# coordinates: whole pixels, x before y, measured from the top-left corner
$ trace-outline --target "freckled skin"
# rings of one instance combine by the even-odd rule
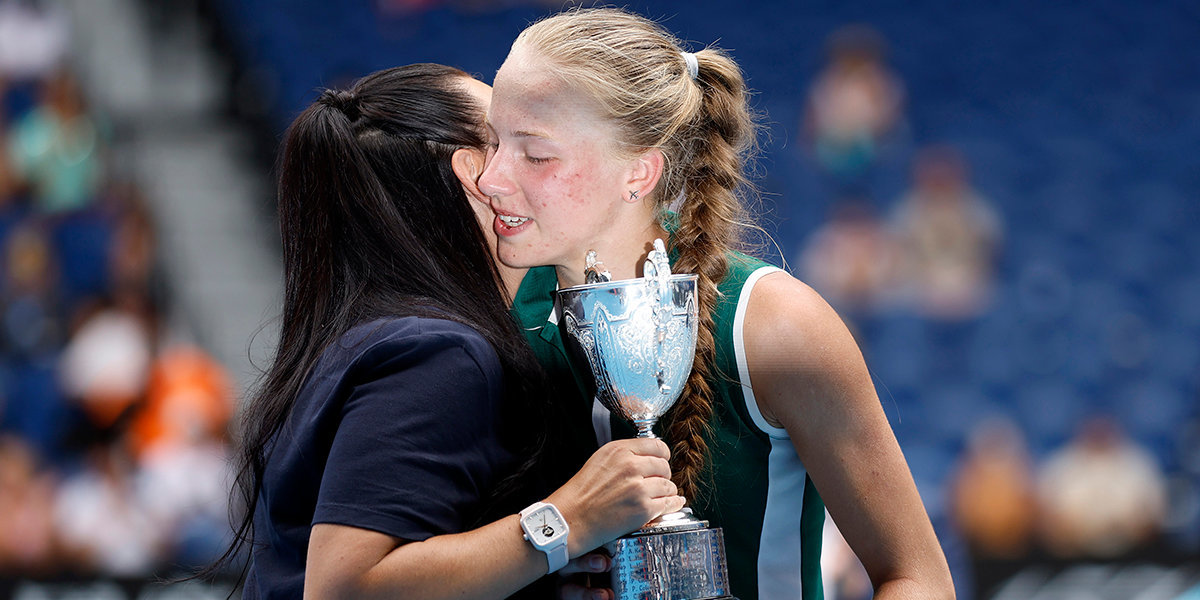
[[[480,190],[492,198],[492,210],[499,215],[527,217],[530,221],[511,229],[498,220],[493,224],[498,235],[498,257],[510,267],[557,266],[562,285],[582,283],[585,254],[594,248],[616,277],[633,277],[643,255],[643,242],[665,236],[653,219],[654,204],[648,199],[654,183],[635,182],[639,157],[619,157],[613,150],[613,129],[581,95],[551,75],[539,59],[515,48],[496,75],[488,120],[493,143],[488,165],[480,179]],[[629,190],[638,189],[642,200],[627,202]]]

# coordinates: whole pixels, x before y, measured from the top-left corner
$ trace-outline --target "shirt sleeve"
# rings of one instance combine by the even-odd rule
[[[463,531],[480,508],[496,479],[510,466],[512,458],[499,441],[502,370],[494,351],[475,331],[429,332],[427,327],[417,336],[385,340],[366,351],[347,375],[352,379],[324,472],[313,523],[335,523],[378,531],[399,538],[418,541],[437,535]]]

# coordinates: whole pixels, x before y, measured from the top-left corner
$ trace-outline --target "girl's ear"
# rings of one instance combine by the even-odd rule
[[[664,158],[660,149],[652,148],[642,153],[631,161],[626,184],[628,192],[624,197],[627,202],[635,203],[648,198],[655,188],[663,170]]]

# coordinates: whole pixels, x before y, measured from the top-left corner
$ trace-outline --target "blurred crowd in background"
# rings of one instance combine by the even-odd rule
[[[913,317],[945,344],[941,354],[964,351],[981,342],[978,325],[1003,312],[996,290],[1004,288],[1005,220],[1000,209],[972,182],[972,166],[964,153],[950,143],[918,144],[921,134],[908,119],[906,85],[887,61],[888,41],[871,26],[856,24],[837,29],[826,41],[826,62],[809,86],[800,138],[830,200],[828,217],[807,236],[792,266],[799,277],[824,294],[860,337],[872,367],[895,358],[878,352],[879,329]],[[950,397],[954,412],[969,414],[944,448],[950,455],[933,462],[944,470],[935,486],[924,480],[923,492],[943,524],[942,539],[958,537],[977,589],[989,590],[1017,571],[1022,561],[1107,561],[1169,556],[1197,558],[1200,521],[1197,492],[1198,365],[1193,352],[1190,366],[1181,373],[1182,405],[1174,408],[1152,405],[1172,399],[1131,395],[1114,399],[1122,403],[1148,403],[1116,410],[1102,401],[1083,401],[1068,430],[1058,430],[1032,444],[1021,420],[1037,421],[1054,408],[1009,406],[974,392]],[[870,598],[870,583],[835,530],[827,538],[826,570],[833,598]],[[890,168],[909,170],[904,191],[895,198],[880,197],[876,172]],[[924,431],[925,441],[906,440],[913,445],[938,444],[936,426]],[[922,382],[914,393],[939,393],[938,385]],[[888,401],[888,378],[877,377],[884,400]],[[1073,398],[1043,397],[1046,403],[1068,404]],[[1167,456],[1157,456],[1149,445],[1158,441]],[[918,335],[903,352],[917,352]],[[953,414],[928,414],[925,419],[953,418]],[[1122,419],[1133,412],[1144,413],[1144,419]],[[1068,375],[1063,392],[1075,395]],[[1123,348],[1109,358],[1119,365]],[[956,374],[942,365],[944,377]]]
[[[228,539],[226,462],[227,427],[236,395],[221,365],[185,339],[175,339],[166,325],[171,275],[161,271],[153,208],[135,181],[118,172],[106,146],[109,132],[103,113],[88,105],[69,59],[71,38],[64,13],[49,6],[4,1],[0,6],[0,408],[0,574],[40,577],[114,576],[143,577],[209,561]]]
[[[740,61],[768,119],[761,170],[763,224],[778,245],[776,258],[835,305],[859,340],[954,572],[960,597],[1032,598],[1033,592],[996,592],[1029,565],[1152,562],[1200,577],[1200,164],[1200,58],[1176,51],[1200,43],[1200,11],[1179,1],[1146,5],[1105,0],[1084,6],[963,7],[949,13],[934,2],[796,5],[779,2],[732,8],[704,1],[686,10],[646,1],[629,5],[700,45],[716,40]],[[104,111],[89,105],[72,72],[71,33],[55,4],[0,0],[0,477],[0,571],[11,576],[101,575],[147,576],[210,559],[226,540],[227,426],[240,391],[213,356],[169,326],[173,280],[188,275],[163,270],[153,201],[108,152]],[[318,89],[391,65],[432,60],[458,66],[488,81],[521,26],[561,3],[415,0],[341,3],[213,0],[138,4],[161,25],[174,8],[200,14],[210,28],[210,49],[230,63],[230,112],[258,135],[265,178],[281,129]],[[869,584],[832,524],[826,533],[827,599],[869,598]]]

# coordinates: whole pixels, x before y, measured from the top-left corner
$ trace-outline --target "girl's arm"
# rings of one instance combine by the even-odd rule
[[[917,599],[954,598],[954,591],[948,566],[899,446],[885,416],[857,344],[837,314],[813,289],[784,273],[775,273],[762,278],[752,291],[745,322],[744,340],[754,396],[765,419],[773,425],[785,428],[838,527],[863,564],[880,599]]]

